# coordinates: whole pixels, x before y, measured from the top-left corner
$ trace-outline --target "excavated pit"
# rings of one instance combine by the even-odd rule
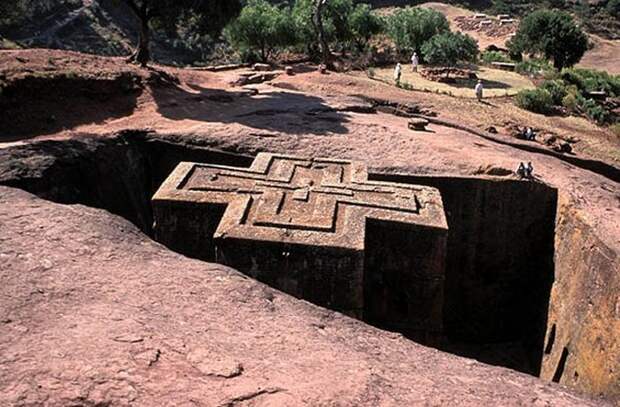
[[[554,278],[554,235],[558,195],[556,190],[540,183],[496,179],[372,174],[369,179],[432,186],[441,191],[449,227],[444,304],[444,338],[438,347],[443,350],[536,375],[540,375],[543,355],[554,344],[545,344],[550,293]],[[152,236],[153,215],[151,205],[151,196],[180,161],[189,161],[247,167],[252,163],[253,157],[232,152],[224,152],[189,144],[186,140],[166,138],[142,132],[127,132],[117,137],[61,141],[48,141],[0,150],[0,184],[24,189],[46,199],[65,204],[78,203],[105,209],[129,220],[141,228],[147,235]],[[555,374],[553,380],[565,370],[567,356],[563,356],[561,372]],[[379,327],[384,327],[381,320],[370,322]]]
[[[478,178],[434,177],[382,174],[373,174],[372,179],[433,186],[441,192],[449,228],[446,271],[444,314],[444,326],[446,337],[442,349],[489,363],[508,367],[535,375],[540,373],[550,292],[554,277],[554,233],[558,191],[541,183]]]

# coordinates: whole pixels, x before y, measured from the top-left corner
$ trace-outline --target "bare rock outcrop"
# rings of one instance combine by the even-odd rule
[[[188,259],[151,241],[128,222],[104,211],[77,205],[54,204],[18,190],[0,186],[0,271],[3,283],[0,287],[0,405],[243,405],[383,405],[531,405],[592,406],[600,404],[528,376],[439,352],[283,294],[225,267]]]

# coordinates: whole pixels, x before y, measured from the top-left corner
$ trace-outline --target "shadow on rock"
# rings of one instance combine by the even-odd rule
[[[160,115],[172,120],[190,120],[214,123],[236,123],[249,127],[268,131],[292,134],[311,134],[316,135],[343,134],[349,132],[344,125],[348,119],[342,109],[329,106],[323,98],[293,92],[276,90],[257,94],[255,90],[242,88],[238,91],[229,91],[206,88],[195,85],[186,85],[186,89],[179,86],[159,86],[152,88]]]
[[[137,105],[137,100],[142,91],[141,78],[130,72],[124,72],[110,77],[82,77],[68,73],[33,74],[13,81],[6,85],[0,94],[0,141],[13,141],[31,138],[38,135],[55,133],[64,129],[69,129],[82,124],[101,123],[111,118],[118,118],[132,114]]]

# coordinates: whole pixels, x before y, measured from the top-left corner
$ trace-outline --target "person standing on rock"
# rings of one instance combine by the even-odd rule
[[[400,63],[397,63],[397,64],[394,71],[394,79],[397,86],[401,85],[400,84],[401,77],[402,73],[402,67]]]
[[[483,97],[483,92],[484,88],[483,85],[482,80],[478,80],[478,81],[475,87],[475,93],[477,98],[479,102],[481,102]]]
[[[415,72],[417,72],[418,67],[419,63],[419,58],[416,52],[414,52],[411,58],[412,67],[412,71]]]
[[[533,173],[534,169],[532,163],[530,162],[528,162],[526,168],[526,176],[527,178],[531,178],[533,177]]]
[[[519,177],[521,178],[525,178],[526,176],[526,168],[523,162],[520,162],[519,166],[516,172]]]

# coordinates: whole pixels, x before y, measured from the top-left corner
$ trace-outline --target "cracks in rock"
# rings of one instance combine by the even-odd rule
[[[233,370],[232,370],[228,373],[210,373],[205,376],[210,377],[226,379],[230,379],[241,376],[244,370],[243,364],[239,363],[238,363]]]
[[[254,116],[274,116],[278,114],[282,114],[293,113],[295,112],[295,110],[289,109],[266,109],[262,110],[258,110],[246,113],[239,114],[234,117],[240,118]]]
[[[246,401],[248,401],[260,396],[267,394],[274,394],[285,391],[287,390],[282,388],[276,387],[272,387],[270,388],[262,389],[233,398],[220,404],[219,403],[219,407],[233,407],[237,406]]]

